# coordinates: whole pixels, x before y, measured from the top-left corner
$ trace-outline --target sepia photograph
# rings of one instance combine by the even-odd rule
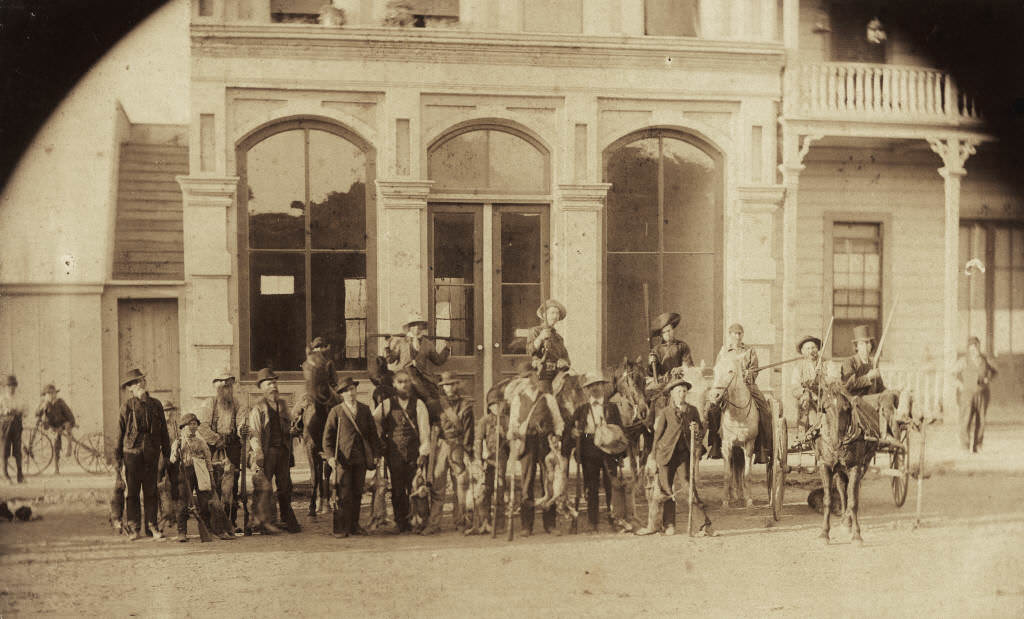
[[[1024,36],[1024,4],[1001,0],[0,0],[0,564],[0,617],[690,617],[1024,617]]]

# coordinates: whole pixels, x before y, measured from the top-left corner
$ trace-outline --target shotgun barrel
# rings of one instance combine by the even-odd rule
[[[425,335],[423,339],[431,339],[461,342],[467,342],[470,341],[466,338],[452,336],[429,335]],[[366,337],[373,338],[383,338],[385,339],[395,337],[405,337],[407,334],[397,333],[369,333]]]

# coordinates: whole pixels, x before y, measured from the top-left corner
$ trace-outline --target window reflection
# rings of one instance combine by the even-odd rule
[[[276,134],[260,142],[248,151],[246,172],[248,187],[249,245],[253,248],[302,249],[305,245],[305,204],[304,137],[302,131],[289,131]]]
[[[548,162],[546,154],[524,138],[504,130],[487,128],[470,130],[456,135],[433,147],[428,154],[428,175],[435,183],[434,190],[475,192],[534,193],[548,193]]]

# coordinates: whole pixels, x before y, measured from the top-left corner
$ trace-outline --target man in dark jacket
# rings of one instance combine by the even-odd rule
[[[237,516],[238,488],[238,479],[240,472],[242,443],[237,432],[244,416],[233,390],[235,378],[231,372],[225,369],[217,374],[212,381],[216,396],[207,400],[200,408],[197,418],[201,424],[198,432],[200,437],[207,441],[212,457],[211,463],[215,482],[214,492],[220,495],[225,510],[225,514],[234,527]]]
[[[675,338],[675,329],[678,325],[681,318],[678,313],[663,313],[652,321],[650,333],[651,337],[659,337],[659,342],[651,349],[648,360],[648,375],[654,376],[656,374],[660,382],[666,382],[671,371],[678,367],[688,367],[693,365],[691,352],[687,342]]]
[[[380,442],[369,406],[357,401],[357,381],[347,376],[337,387],[342,401],[330,411],[324,428],[322,448],[333,471],[334,489],[336,500],[333,534],[337,537],[347,537],[353,534],[367,534],[358,523],[362,493],[367,470],[375,468],[380,448]]]
[[[410,522],[410,493],[414,477],[418,468],[425,468],[429,460],[430,448],[430,425],[428,407],[414,392],[410,371],[402,369],[396,372],[394,377],[395,395],[377,406],[373,414],[380,425],[384,452],[391,479],[391,499],[395,520],[400,533],[412,530]]]
[[[300,528],[291,505],[292,483],[290,473],[290,462],[292,437],[290,420],[286,404],[279,396],[276,374],[267,367],[257,373],[257,386],[262,394],[250,412],[248,424],[242,426],[246,431],[252,455],[253,481],[255,496],[255,519],[261,532],[273,534],[279,531],[271,521],[271,498],[273,482],[277,483],[277,496],[280,516],[286,530],[291,533],[298,533]]]
[[[462,396],[459,390],[459,380],[453,372],[446,371],[441,374],[440,385],[443,391],[441,402],[442,410],[439,421],[440,431],[435,451],[433,478],[431,489],[431,511],[429,523],[423,531],[425,535],[439,532],[446,492],[449,472],[453,478],[456,501],[452,516],[457,528],[465,525],[464,518],[467,511],[466,496],[469,484],[467,462],[473,454],[474,415],[471,400]]]
[[[960,409],[960,436],[963,449],[972,452],[980,451],[983,441],[988,406],[990,397],[989,384],[998,372],[992,366],[985,355],[980,352],[980,339],[972,336],[968,341],[968,354],[958,359],[953,371]]]
[[[897,401],[896,392],[887,390],[880,372],[871,356],[876,341],[866,325],[854,326],[853,341],[856,353],[842,362],[840,378],[847,392],[853,396],[852,402],[856,422],[868,436],[879,439],[881,443],[898,444],[894,439],[891,429]]]
[[[73,413],[62,398],[57,397],[58,390],[54,384],[48,384],[41,394],[42,400],[36,414],[37,418],[42,420],[43,427],[55,431],[54,453],[55,474],[60,474],[60,461],[64,436],[68,438],[66,456],[71,457],[71,431],[76,425]]]
[[[666,389],[669,393],[669,404],[656,412],[654,431],[654,446],[647,462],[648,471],[656,475],[655,493],[649,507],[649,519],[648,526],[637,531],[637,535],[648,535],[662,531],[667,535],[675,535],[675,501],[674,484],[677,471],[682,464],[686,481],[690,480],[690,446],[691,424],[695,431],[694,443],[699,444],[703,430],[697,409],[686,402],[685,397],[691,386],[685,379],[677,378],[668,383]],[[694,488],[694,506],[703,518],[702,533],[708,537],[715,534],[703,503]]]
[[[170,441],[162,404],[147,393],[145,376],[139,369],[133,369],[122,380],[121,387],[128,391],[129,396],[121,408],[119,419],[119,437],[114,451],[118,470],[123,466],[126,486],[126,532],[134,539],[140,539],[144,536],[140,519],[140,489],[143,496],[146,522],[155,537],[161,537],[157,524],[157,489],[158,467],[161,455],[169,461],[170,455]]]
[[[599,428],[607,424],[622,426],[621,416],[616,404],[607,400],[605,388],[608,381],[597,375],[586,379],[582,386],[588,396],[588,402],[577,408],[574,414],[572,437],[578,441],[579,449],[577,456],[580,460],[587,503],[588,519],[592,532],[598,532],[599,492],[602,470],[610,478],[616,477],[618,468],[616,458],[602,451],[595,443],[595,434]]]
[[[562,335],[556,331],[555,325],[567,317],[567,309],[555,299],[548,299],[538,309],[536,313],[542,322],[529,330],[527,337],[527,353],[531,355],[533,366],[537,370],[538,386],[544,393],[551,393],[555,376],[568,370],[571,364],[568,352]]]

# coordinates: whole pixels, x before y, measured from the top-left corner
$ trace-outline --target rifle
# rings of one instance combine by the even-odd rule
[[[797,357],[792,358],[785,360],[776,362],[766,365],[757,367],[755,371],[760,372],[767,369],[798,361],[803,359],[802,355]]]
[[[247,453],[249,445],[248,438],[249,429],[247,423],[243,423],[240,434],[242,438],[241,454],[240,459],[240,480],[239,497],[241,504],[243,515],[243,525],[242,527],[243,535],[248,536],[252,536],[252,529],[249,523],[250,518],[249,515],[248,502],[247,481],[248,474],[247,463]]]
[[[510,443],[510,454],[506,466],[511,468],[511,479],[509,485],[509,501],[507,507],[507,541],[512,541],[514,537],[513,517],[514,513],[516,481],[515,472],[515,465],[513,461],[513,456]]]
[[[877,368],[882,348],[892,320],[894,316],[898,301],[899,293],[894,296],[893,304],[882,333],[879,339],[878,344],[872,363],[872,368]]]
[[[427,470],[425,476],[425,484],[429,490],[427,499],[428,513],[431,508],[430,501],[433,493],[432,485],[434,481],[434,477],[436,465],[436,455],[437,445],[440,428],[435,425],[430,427],[430,435],[429,442],[430,451],[428,455],[428,459]],[[448,480],[442,480],[442,483],[446,483]]]
[[[688,485],[688,535],[693,538],[693,530],[692,526],[695,489],[695,482],[697,462],[695,446],[696,423],[691,421],[689,425],[690,433],[690,451],[689,455],[690,461]]]
[[[495,423],[495,449],[494,456],[495,460],[494,485],[492,492],[492,497],[490,514],[491,526],[491,537],[495,540],[497,533],[496,524],[498,496],[502,496],[501,482],[504,475],[503,471],[499,476],[500,468],[501,419],[499,410]]]
[[[452,336],[429,335],[424,335],[424,339],[430,339],[461,342],[467,342],[470,341],[466,338]],[[366,336],[372,338],[381,338],[388,339],[394,337],[406,337],[406,334],[400,333],[371,333]]]
[[[642,326],[643,332],[649,333],[650,325],[650,312],[649,289],[648,282],[642,282],[643,298],[643,317],[644,323]],[[659,381],[656,363],[652,362],[650,368],[656,384]],[[651,337],[648,334],[647,341],[647,346],[649,352],[650,350]]]
[[[200,514],[197,506],[195,493],[191,482],[191,478],[186,467],[182,465],[181,472],[184,476],[185,483],[188,494],[188,510],[196,519],[201,542],[205,543],[213,541],[211,533]]]
[[[578,533],[578,517],[582,492],[582,477],[581,462],[582,458],[581,451],[581,435],[577,435],[576,440],[577,477],[576,482],[576,492],[574,500],[574,508],[578,516],[574,520],[572,526],[575,533]]]

